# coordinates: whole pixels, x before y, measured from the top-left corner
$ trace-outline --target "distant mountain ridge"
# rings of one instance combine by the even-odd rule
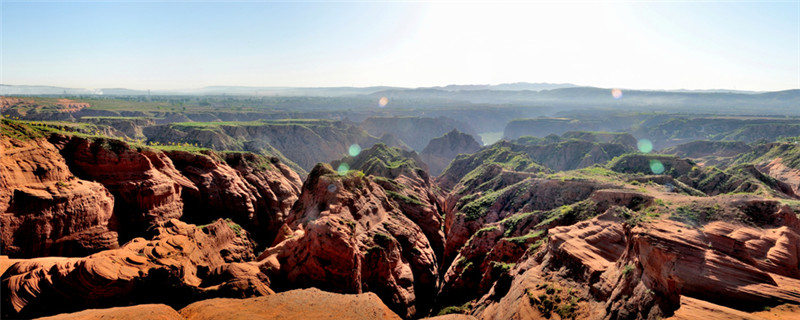
[[[436,89],[450,91],[484,90],[509,91],[536,91],[549,90],[563,88],[577,87],[577,85],[568,83],[539,83],[518,82],[514,83],[506,83],[494,85],[450,85],[439,87],[431,87],[431,89]]]
[[[344,99],[341,105],[352,105],[358,102],[377,101],[386,97],[390,106],[406,105],[421,106],[463,104],[499,104],[555,107],[565,109],[593,107],[643,110],[649,108],[668,108],[673,112],[694,112],[701,109],[725,108],[727,112],[754,113],[768,112],[774,114],[796,113],[800,108],[800,89],[756,93],[747,91],[705,90],[622,90],[622,96],[613,97],[610,88],[589,87],[566,84],[526,83],[512,83],[495,85],[451,85],[443,87],[404,88],[383,86],[369,87],[264,87],[214,86],[195,89],[164,91],[160,90],[132,90],[121,88],[88,89],[34,86],[0,85],[0,95],[104,95],[117,96],[162,95],[220,95],[266,97],[314,97]]]
[[[72,88],[52,86],[26,85],[14,85],[0,84],[0,94],[4,95],[69,94],[81,95],[88,94],[121,95],[143,95],[152,94],[163,95],[198,94],[202,95],[215,94],[246,95],[324,96],[366,95],[382,91],[391,90],[432,89],[449,91],[478,90],[517,91],[524,90],[535,91],[548,90],[562,88],[576,87],[577,85],[566,83],[539,83],[517,82],[492,85],[487,84],[471,85],[454,85],[415,88],[384,86],[354,87],[343,86],[333,87],[300,87],[278,86],[207,86],[198,88],[167,90],[142,90],[122,88],[101,88],[97,89],[85,88]]]
[[[122,88],[78,88],[36,85],[18,85],[0,84],[0,95],[57,95],[61,94],[74,95],[185,95],[214,95],[219,94],[242,95],[310,96],[342,96],[405,92],[410,93],[426,93],[430,94],[459,92],[482,91],[514,91],[523,91],[529,94],[552,91],[550,95],[568,91],[558,91],[562,89],[572,89],[573,93],[598,90],[605,94],[609,89],[587,86],[581,86],[569,83],[546,83],[514,82],[516,83],[486,84],[472,84],[460,85],[452,84],[444,86],[422,87],[413,88],[409,87],[378,86],[360,87],[339,86],[335,87],[301,87],[279,86],[208,86],[197,88],[166,90],[145,90]],[[622,89],[626,92],[661,94],[667,93],[682,94],[758,94],[796,91],[797,90],[765,91],[755,91],[724,89],[686,89],[664,90],[659,89],[643,90],[630,90]]]

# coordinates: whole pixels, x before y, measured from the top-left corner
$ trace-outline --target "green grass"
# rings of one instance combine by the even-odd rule
[[[458,306],[449,306],[442,309],[437,313],[437,316],[441,316],[449,314],[468,314],[471,308],[471,302],[467,302],[462,305]]]
[[[491,261],[493,262],[490,262],[491,269],[495,276],[499,276],[500,274],[509,272],[516,264],[514,263],[508,263],[495,261]]]
[[[458,214],[464,215],[466,220],[470,221],[479,219],[485,216],[488,211],[490,206],[496,202],[499,197],[503,192],[506,189],[502,190],[491,192],[472,201],[463,206]]]
[[[541,214],[541,211],[536,211],[532,212],[527,212],[514,214],[502,220],[501,223],[504,227],[505,231],[504,236],[508,237],[512,233],[515,231],[520,221],[521,221],[535,215]]]
[[[395,200],[397,200],[407,204],[420,205],[418,206],[425,205],[418,199],[414,198],[400,194],[400,193],[388,190],[385,190],[386,194],[391,198]]]
[[[44,137],[45,136],[42,131],[30,126],[29,124],[23,121],[12,120],[6,119],[2,119],[0,122],[0,135],[8,138],[25,141]]]
[[[524,235],[516,237],[504,238],[508,241],[519,245],[524,244],[529,242],[533,239],[537,239],[543,237],[547,231],[545,230],[533,230],[528,233]]]
[[[628,275],[633,271],[634,267],[634,266],[630,264],[626,264],[625,267],[624,265],[621,272],[623,276],[627,276]]]
[[[499,230],[499,227],[496,225],[490,225],[492,226],[487,226],[480,229],[476,232],[474,237],[477,237],[484,233],[487,233],[492,231]]]
[[[538,224],[536,228],[544,227],[557,220],[567,223],[581,221],[589,219],[597,215],[597,204],[593,201],[588,199],[569,205],[565,205],[556,209],[546,212],[547,218]]]
[[[234,222],[228,218],[226,218],[226,221],[228,225],[234,232],[237,236],[241,236],[243,232],[243,228],[238,224]]]

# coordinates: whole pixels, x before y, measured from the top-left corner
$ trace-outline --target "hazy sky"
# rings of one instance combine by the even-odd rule
[[[2,0],[0,83],[48,85],[91,88],[177,89],[216,85],[273,86],[422,86],[516,82],[569,82],[577,84],[620,88],[780,90],[800,87],[800,1],[723,2],[719,1],[602,2],[470,3],[385,3],[179,2],[18,2]]]

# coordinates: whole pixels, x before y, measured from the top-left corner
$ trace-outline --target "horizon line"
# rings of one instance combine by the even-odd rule
[[[445,88],[451,86],[494,86],[514,84],[565,85],[578,88],[617,89],[635,91],[694,91],[698,92],[707,91],[722,91],[743,92],[762,93],[800,90],[800,86],[781,89],[763,90],[722,88],[675,88],[671,89],[661,88],[637,88],[615,87],[608,87],[578,84],[570,82],[536,82],[518,81],[512,82],[458,84],[453,83],[444,85],[424,86],[371,85],[365,86],[354,85],[314,86],[250,85],[235,85],[223,84],[209,85],[194,87],[173,88],[167,89],[155,89],[149,88],[143,89],[120,86],[94,87],[61,86],[57,85],[35,84],[18,84],[0,83],[0,86],[33,87],[47,87],[63,89],[82,90],[102,90],[119,89],[137,91],[166,92],[174,91],[175,92],[198,90],[209,88],[220,87],[264,89],[330,89],[341,88],[364,89],[380,87],[403,89],[426,89]],[[524,89],[520,90],[496,90],[499,91],[537,91]],[[553,90],[555,89],[543,89],[539,91]]]

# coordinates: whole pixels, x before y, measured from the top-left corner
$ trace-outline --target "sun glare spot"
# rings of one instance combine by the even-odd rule
[[[651,141],[647,139],[639,139],[637,143],[637,147],[640,152],[644,153],[648,153],[652,151],[653,149],[653,145]]]
[[[335,193],[337,189],[336,185],[334,184],[330,184],[329,186],[328,184],[327,191],[330,193]]]
[[[343,163],[339,165],[337,169],[337,173],[340,175],[346,175],[350,169],[349,165],[345,163]]]
[[[616,88],[611,90],[612,97],[615,99],[619,99],[622,98],[623,94],[621,89],[616,89]]]
[[[348,154],[352,157],[354,157],[359,155],[362,149],[361,148],[358,144],[353,144],[349,147]]]
[[[651,160],[650,161],[650,167],[651,171],[655,174],[660,174],[664,172],[665,168],[662,162],[658,160],[654,159],[653,159]]]
[[[385,107],[388,103],[389,101],[387,97],[381,97],[378,102],[378,103],[380,107]]]

